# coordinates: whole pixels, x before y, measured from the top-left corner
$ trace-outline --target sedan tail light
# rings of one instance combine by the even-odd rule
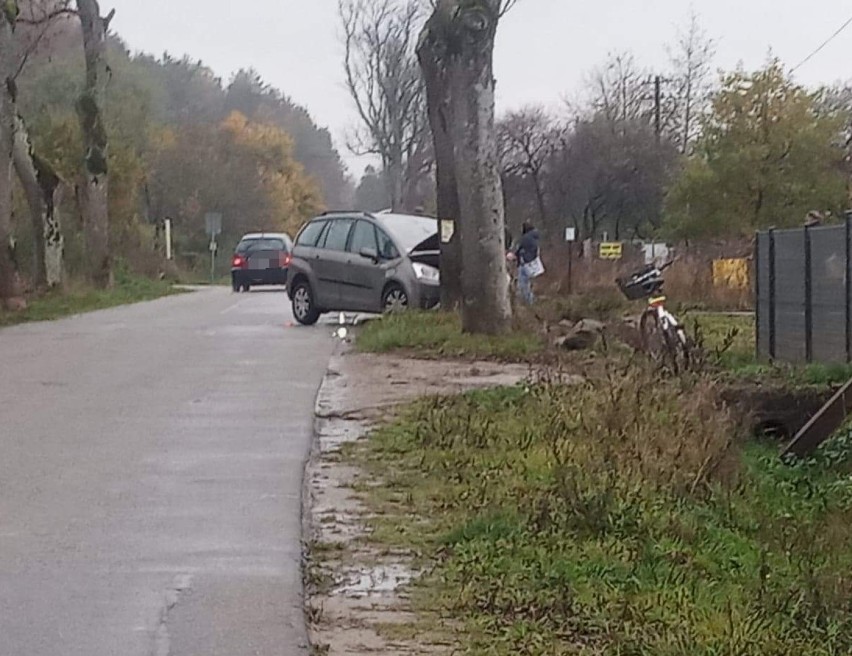
[[[292,255],[289,253],[285,253],[282,258],[282,267],[289,267],[292,261]]]
[[[244,268],[248,261],[243,257],[239,255],[234,255],[232,262],[232,268]]]

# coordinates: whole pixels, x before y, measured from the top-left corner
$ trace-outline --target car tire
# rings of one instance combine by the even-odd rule
[[[243,289],[243,291],[247,293],[251,291],[251,285],[248,283],[244,283],[242,287]]]
[[[316,324],[320,316],[320,312],[316,306],[312,290],[310,284],[306,281],[300,281],[294,285],[291,295],[293,313],[296,321],[302,325],[310,326]]]
[[[240,293],[242,289],[242,287],[240,283],[235,279],[237,278],[232,278],[232,289],[234,293]]]
[[[394,283],[389,285],[385,290],[382,297],[382,308],[384,313],[395,313],[405,311],[410,308],[410,300],[407,292],[401,285]]]

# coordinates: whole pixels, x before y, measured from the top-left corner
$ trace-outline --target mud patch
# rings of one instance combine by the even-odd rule
[[[341,459],[340,450],[344,445],[364,438],[375,425],[391,416],[397,406],[427,395],[460,393],[474,389],[518,384],[531,376],[530,366],[416,360],[395,356],[358,354],[341,345],[342,351],[334,357],[316,403],[316,444],[306,472],[306,532],[309,545],[305,572],[310,639],[315,654],[356,655],[451,654],[451,639],[435,629],[425,628],[412,607],[406,588],[420,576],[411,553],[390,552],[370,542],[369,512],[355,488],[376,484],[361,471]]]

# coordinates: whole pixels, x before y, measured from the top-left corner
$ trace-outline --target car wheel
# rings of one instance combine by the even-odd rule
[[[301,281],[294,286],[291,297],[293,313],[297,321],[303,325],[314,325],[320,317],[320,313],[316,307],[311,288],[307,282]]]
[[[382,306],[385,313],[394,313],[409,310],[409,298],[407,293],[401,285],[396,284],[392,284],[385,290],[382,301]]]
[[[251,288],[251,285],[247,283],[243,284],[243,289],[246,293],[250,292]]]
[[[232,289],[234,293],[238,293],[240,292],[242,287],[241,287],[240,283],[235,279],[237,278],[232,278]]]

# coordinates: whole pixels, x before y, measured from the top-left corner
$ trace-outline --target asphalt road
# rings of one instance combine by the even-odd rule
[[[330,327],[293,328],[285,294],[264,292],[238,295],[219,288],[62,321],[0,330],[0,656],[286,656],[306,653],[300,577],[301,537],[300,501],[303,464],[310,449],[314,399],[332,348]]]

